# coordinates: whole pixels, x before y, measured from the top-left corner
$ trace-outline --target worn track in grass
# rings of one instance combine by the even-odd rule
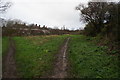
[[[15,52],[15,46],[14,42],[10,37],[9,39],[9,47],[7,53],[3,58],[3,62],[2,60],[3,64],[3,70],[2,74],[3,72],[2,77],[5,78],[18,78],[17,73],[15,59],[14,60]]]
[[[61,47],[58,54],[56,56],[55,67],[54,65],[53,75],[50,77],[55,78],[66,78],[67,76],[67,59],[66,54],[67,56],[67,50],[68,46],[67,46],[70,39],[70,37],[68,37],[65,41],[63,45]]]

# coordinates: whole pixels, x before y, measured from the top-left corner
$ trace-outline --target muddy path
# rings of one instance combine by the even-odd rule
[[[56,66],[54,66],[53,75],[50,77],[55,78],[66,78],[67,76],[67,55],[66,57],[67,53],[67,50],[68,46],[67,46],[70,39],[70,37],[68,37],[64,42],[64,43],[61,47],[59,52],[56,56],[56,60],[54,65]]]
[[[10,37],[9,40],[9,47],[7,52],[5,56],[4,56],[2,61],[3,65],[2,64],[3,68],[2,71],[3,69],[2,73],[2,77],[5,78],[18,78],[16,69],[16,65],[14,57],[15,55],[15,46],[14,42]]]

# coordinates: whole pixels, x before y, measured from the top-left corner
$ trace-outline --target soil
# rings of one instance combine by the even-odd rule
[[[2,64],[3,62],[3,66],[2,71],[3,69],[2,76],[4,78],[18,78],[17,73],[15,59],[14,60],[15,52],[15,46],[14,42],[10,37],[9,40],[9,47],[7,53],[3,58]]]
[[[68,47],[67,46],[70,39],[70,37],[68,37],[65,41],[63,45],[62,45],[60,50],[58,54],[56,56],[56,60],[54,66],[53,75],[50,77],[55,78],[66,78],[67,76],[67,55],[66,57],[67,53],[67,49]]]

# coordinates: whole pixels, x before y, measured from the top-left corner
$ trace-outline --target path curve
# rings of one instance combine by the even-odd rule
[[[10,37],[9,40],[9,47],[7,53],[3,59],[2,63],[3,61],[3,73],[2,77],[5,78],[18,78],[17,75],[16,65],[14,57],[15,55],[15,46],[14,42]]]
[[[55,63],[55,69],[54,67],[52,78],[66,78],[67,76],[67,56],[66,58],[67,50],[68,46],[67,46],[70,39],[70,37],[68,37],[65,41],[63,45],[62,45],[60,50],[58,54],[57,53],[57,58],[55,59],[57,59]]]

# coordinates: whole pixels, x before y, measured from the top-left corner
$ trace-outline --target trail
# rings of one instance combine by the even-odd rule
[[[3,61],[3,73],[2,77],[5,78],[18,78],[17,75],[16,66],[14,57],[15,53],[15,46],[14,42],[10,37],[9,40],[9,46],[8,51],[4,58],[3,59],[2,63]]]
[[[65,41],[63,45],[62,45],[60,50],[56,57],[55,67],[53,73],[52,78],[66,78],[67,76],[67,56],[66,58],[67,52],[67,46],[70,39],[70,37],[68,37]]]

